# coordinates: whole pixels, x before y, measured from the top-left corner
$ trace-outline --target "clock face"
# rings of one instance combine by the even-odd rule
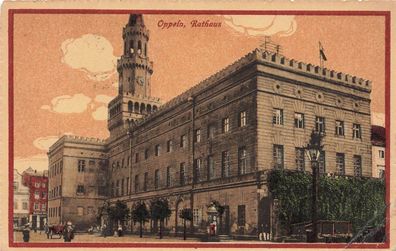
[[[140,85],[144,85],[145,81],[143,77],[138,77],[137,79],[137,83]]]

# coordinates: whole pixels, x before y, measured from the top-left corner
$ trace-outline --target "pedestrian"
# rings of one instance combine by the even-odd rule
[[[266,241],[270,241],[270,229],[268,223],[266,223],[263,231],[264,233],[264,237]]]
[[[121,237],[122,235],[122,227],[120,223],[118,226],[117,233],[118,233],[118,237]]]
[[[261,224],[259,230],[259,236],[258,236],[260,241],[263,241],[264,239],[264,224]]]
[[[71,241],[74,237],[74,230],[72,225],[70,221],[66,223],[68,224],[64,227],[64,242],[71,242]]]
[[[44,228],[45,234],[47,235],[47,239],[49,239],[49,227],[47,223],[45,223]]]
[[[22,231],[23,237],[23,241],[25,242],[29,242],[30,236],[30,231],[29,224],[26,224],[23,230]]]
[[[104,238],[106,237],[106,229],[107,227],[105,223],[101,226],[101,231]]]

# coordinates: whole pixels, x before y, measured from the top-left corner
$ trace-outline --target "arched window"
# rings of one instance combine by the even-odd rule
[[[146,107],[144,103],[141,103],[140,109],[140,113],[142,114],[146,113]]]
[[[130,47],[129,45],[130,49],[130,53],[133,54],[134,52],[134,42],[132,39],[130,42]]]
[[[153,107],[153,112],[157,111],[157,106],[155,104]]]
[[[138,42],[138,51],[137,49],[138,54],[141,54],[142,46],[140,39]]]
[[[149,103],[147,106],[147,113],[151,113],[151,105]]]
[[[129,101],[128,104],[128,111],[130,114],[133,110],[133,105],[132,101]]]
[[[135,113],[139,113],[139,103],[137,102],[135,102],[134,107],[134,111]]]
[[[144,47],[144,56],[147,57],[147,45],[145,42]]]

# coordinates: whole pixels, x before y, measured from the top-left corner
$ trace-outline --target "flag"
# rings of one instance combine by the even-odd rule
[[[319,43],[320,55],[321,59],[324,59],[322,60],[327,61],[327,58],[324,52],[324,50],[320,42]]]

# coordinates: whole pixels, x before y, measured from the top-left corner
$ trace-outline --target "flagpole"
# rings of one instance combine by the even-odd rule
[[[319,40],[319,55],[320,63],[320,67],[323,68],[323,61],[321,53],[321,44]]]

